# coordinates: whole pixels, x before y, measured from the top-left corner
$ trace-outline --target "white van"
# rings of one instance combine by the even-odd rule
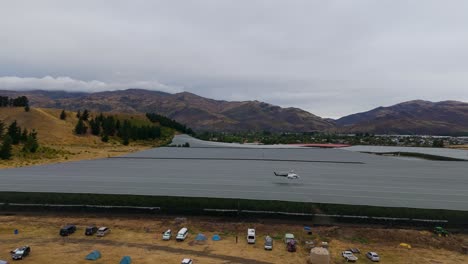
[[[184,227],[185,228],[180,229],[176,237],[176,240],[179,241],[184,241],[186,238],[188,234],[188,229]]]
[[[254,244],[255,242],[256,237],[255,236],[255,229],[253,229],[249,228],[247,234],[247,242],[250,244]]]

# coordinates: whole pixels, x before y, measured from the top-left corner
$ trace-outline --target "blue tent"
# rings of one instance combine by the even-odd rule
[[[198,241],[205,241],[206,240],[206,236],[200,233],[196,236],[195,240]]]
[[[131,262],[131,257],[129,256],[125,256],[121,259],[120,264],[131,264],[132,260]]]
[[[216,235],[213,235],[212,240],[215,241],[220,241],[221,239],[219,235],[218,234],[214,234]]]
[[[88,260],[97,260],[97,259],[101,258],[101,254],[98,250],[94,250],[94,251],[87,255],[85,259]]]

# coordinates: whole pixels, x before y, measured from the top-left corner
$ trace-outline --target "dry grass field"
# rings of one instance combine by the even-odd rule
[[[216,264],[221,263],[306,263],[308,252],[303,243],[306,239],[314,239],[317,243],[321,241],[329,241],[332,263],[345,263],[339,253],[348,247],[358,247],[363,252],[370,250],[376,251],[381,255],[382,263],[427,263],[431,264],[468,263],[468,256],[460,254],[460,245],[466,241],[467,235],[456,235],[446,238],[439,238],[428,232],[409,230],[351,227],[321,227],[313,228],[313,236],[307,235],[303,230],[303,226],[296,223],[281,223],[277,222],[261,223],[234,222],[227,220],[189,217],[184,223],[173,218],[144,217],[132,216],[123,217],[85,216],[66,216],[8,215],[0,216],[0,259],[9,259],[9,251],[20,245],[30,245],[33,253],[21,263],[90,263],[83,258],[94,249],[100,250],[103,257],[94,263],[118,263],[122,256],[127,255],[131,256],[134,263],[180,263],[181,259],[187,257],[194,259],[194,263]],[[167,241],[162,241],[161,232],[170,227],[175,232],[182,226],[189,227],[190,233],[185,242]],[[103,238],[84,236],[84,227],[89,224],[111,227],[111,233]],[[280,238],[287,232],[293,232],[299,240],[298,252],[288,253]],[[69,223],[77,224],[78,228],[77,232],[69,237],[62,238],[58,235],[59,227]],[[245,238],[245,232],[248,227],[256,227],[258,239],[256,245],[247,245]],[[263,249],[263,238],[267,233],[275,238],[274,249],[268,252]],[[209,239],[204,242],[194,242],[197,233],[204,233]],[[410,250],[398,247],[399,242],[408,242],[414,247]],[[211,236],[215,233],[221,235],[222,241],[211,241]],[[370,263],[362,253],[359,257],[358,263]],[[20,230],[18,236],[13,233],[14,229]]]
[[[30,112],[25,112],[23,108],[0,108],[0,119],[8,125],[16,119],[20,128],[27,128],[29,132],[34,128],[38,133],[38,139],[41,147],[38,153],[25,155],[21,155],[18,147],[14,148],[15,155],[13,159],[9,160],[0,160],[0,168],[8,168],[62,162],[92,159],[104,158],[147,149],[161,144],[161,142],[154,141],[150,142],[132,142],[127,147],[115,140],[111,140],[107,143],[103,143],[99,137],[91,135],[79,136],[73,133],[74,128],[78,120],[75,112],[67,112],[67,117],[65,121],[59,118],[61,110],[57,109],[37,108],[31,108]],[[148,122],[143,114],[119,114],[119,118],[131,119],[141,123]]]

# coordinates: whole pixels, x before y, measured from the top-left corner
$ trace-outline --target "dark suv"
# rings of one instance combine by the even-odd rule
[[[29,255],[31,250],[29,246],[22,246],[24,247],[20,247],[10,252],[13,260],[20,260]]]
[[[97,232],[98,228],[97,227],[93,225],[94,226],[88,226],[85,231],[85,235],[89,236],[93,235]]]
[[[74,225],[68,225],[64,227],[60,230],[60,235],[63,236],[67,236],[73,234],[76,230],[76,226]]]

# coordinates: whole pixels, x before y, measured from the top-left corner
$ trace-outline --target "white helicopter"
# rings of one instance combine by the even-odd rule
[[[291,180],[292,179],[299,179],[300,177],[299,175],[294,172],[294,170],[290,170],[289,172],[274,172],[275,176],[283,177],[287,177],[286,178]]]

